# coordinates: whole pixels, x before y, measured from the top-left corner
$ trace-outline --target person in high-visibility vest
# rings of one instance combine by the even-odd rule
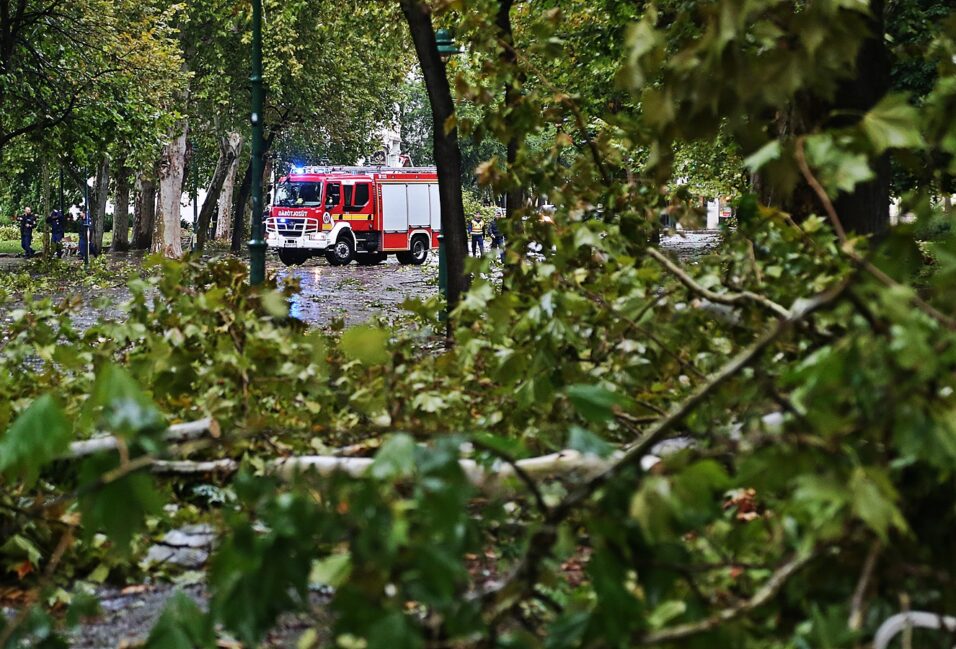
[[[472,245],[471,247],[473,256],[482,256],[484,253],[484,243],[485,226],[484,222],[480,215],[476,215],[470,222]]]

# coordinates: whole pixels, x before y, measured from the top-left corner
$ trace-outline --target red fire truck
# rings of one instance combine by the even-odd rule
[[[423,264],[432,248],[437,248],[441,222],[436,168],[432,167],[413,168],[365,167],[306,167],[295,169],[277,184],[266,225],[266,240],[268,247],[276,249],[284,265],[299,265],[313,256],[324,255],[332,266],[348,265],[354,258],[359,264],[370,265],[380,263],[393,253],[402,264]]]

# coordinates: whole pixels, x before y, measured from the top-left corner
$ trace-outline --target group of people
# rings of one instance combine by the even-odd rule
[[[51,242],[57,257],[62,257],[64,252],[63,243],[66,231],[67,223],[73,220],[72,214],[65,214],[55,208],[45,220],[50,227]],[[20,225],[21,245],[24,257],[30,258],[36,255],[36,251],[32,248],[33,234],[38,222],[37,216],[32,212],[32,208],[27,206],[22,214],[12,219]],[[90,237],[90,230],[91,222],[88,211],[83,210],[78,220],[79,242],[78,252],[81,258],[85,260],[89,254],[94,254]]]
[[[499,249],[502,260],[504,255],[504,237],[500,230],[496,219],[492,219],[490,223],[486,225],[485,221],[480,214],[476,214],[469,222],[469,234],[471,238],[471,255],[476,256],[484,256],[484,240],[486,235],[491,236],[491,249]]]

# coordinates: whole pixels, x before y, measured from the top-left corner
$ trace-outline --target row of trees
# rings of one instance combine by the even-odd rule
[[[203,238],[216,213],[216,237],[230,240],[237,251],[246,237],[250,181],[249,147],[243,146],[248,120],[249,3],[240,1],[202,2],[87,0],[79,2],[26,0],[13,7],[6,1],[0,14],[0,50],[3,82],[0,94],[0,154],[3,158],[0,201],[10,213],[31,202],[46,214],[57,200],[58,174],[63,169],[68,202],[79,203],[87,178],[95,178],[89,197],[96,244],[102,244],[107,198],[116,204],[114,248],[147,248],[180,257],[180,202],[182,193],[207,190],[200,214]],[[353,2],[347,7],[314,1],[265,3],[265,54],[268,94],[266,152],[308,159],[352,160],[370,151],[378,126],[393,118],[392,89],[404,79],[410,64],[395,8]]]

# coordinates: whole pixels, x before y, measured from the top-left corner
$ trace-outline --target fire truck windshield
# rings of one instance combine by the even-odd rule
[[[277,185],[275,204],[279,206],[308,206],[315,207],[321,205],[322,187],[322,182],[287,182]]]

